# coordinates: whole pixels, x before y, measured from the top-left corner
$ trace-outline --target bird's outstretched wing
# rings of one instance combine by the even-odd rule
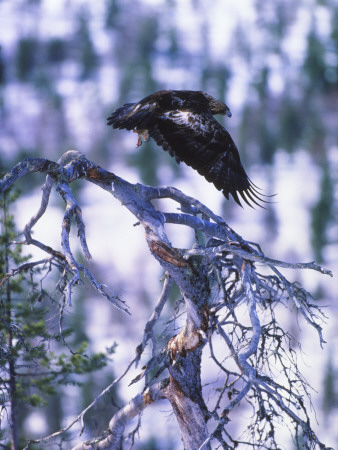
[[[143,135],[145,131],[155,140],[157,144],[170,153],[178,162],[182,161],[196,170],[224,194],[228,200],[230,194],[240,206],[241,204],[240,196],[250,207],[253,203],[259,206],[265,201],[257,188],[248,177],[241,163],[239,153],[233,140],[228,132],[213,116],[207,107],[198,109],[186,107],[180,108],[161,107],[157,100],[158,96],[155,94],[142,100],[138,103],[128,103],[114,111],[108,119],[108,125],[129,130],[133,129]]]
[[[192,112],[172,111],[156,117],[148,127],[148,134],[165,150],[175,157],[178,162],[182,161],[196,170],[210,182],[228,198],[230,194],[239,205],[241,205],[239,195],[250,207],[252,202],[260,206],[260,202],[264,202],[258,190],[248,177],[241,163],[239,153],[235,144],[227,130],[210,114],[196,114]]]

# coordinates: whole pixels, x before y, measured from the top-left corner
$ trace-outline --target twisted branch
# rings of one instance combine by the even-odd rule
[[[274,421],[279,419],[281,412],[294,423],[296,436],[301,429],[306,449],[325,448],[311,428],[307,410],[303,400],[304,395],[309,396],[307,384],[299,373],[289,334],[278,325],[274,313],[274,307],[285,299],[290,300],[319,335],[320,345],[324,343],[320,322],[323,316],[318,306],[309,303],[309,293],[294,283],[290,283],[277,268],[308,269],[332,276],[331,272],[314,263],[288,263],[267,257],[257,244],[246,241],[203,204],[172,187],[155,188],[138,184],[133,185],[93,163],[79,152],[69,151],[57,163],[40,158],[27,158],[13,168],[0,182],[0,190],[4,191],[21,177],[33,172],[42,172],[47,174],[39,210],[30,220],[24,230],[25,244],[34,245],[46,252],[64,274],[59,285],[70,305],[74,287],[82,281],[81,274],[85,274],[94,288],[116,306],[128,312],[127,306],[108,287],[98,282],[87,267],[79,263],[74,256],[69,239],[72,223],[75,218],[81,247],[86,259],[90,258],[80,206],[72,194],[70,184],[82,177],[110,193],[135,216],[144,229],[150,251],[166,272],[162,292],[151,316],[146,323],[142,340],[136,350],[136,354],[122,375],[111,383],[69,426],[35,442],[44,442],[59,436],[80,421],[84,430],[84,415],[99,399],[122,379],[133,364],[137,365],[147,345],[152,342],[151,356],[142,371],[131,383],[144,379],[145,386],[141,393],[125,405],[111,420],[106,435],[78,445],[75,449],[96,448],[118,448],[122,439],[126,424],[152,402],[167,397],[172,404],[180,425],[186,448],[209,448],[214,438],[225,448],[234,448],[242,443],[255,448],[256,441],[266,448],[278,448],[274,432]],[[53,183],[66,204],[61,229],[62,253],[32,238],[31,230],[46,211]],[[164,349],[159,348],[154,326],[158,321],[168,297],[173,280],[177,283],[185,303],[178,302],[173,318],[178,317],[183,303],[186,316],[186,326],[169,341]],[[211,412],[207,412],[201,393],[199,370],[203,347],[208,341],[212,359],[225,378],[214,408]],[[254,421],[246,428],[254,438],[247,442],[234,439],[225,427],[234,408],[246,402],[254,409]],[[196,245],[191,249],[176,249],[171,246],[164,227],[168,223],[182,225],[203,233],[207,242],[206,246]],[[239,371],[230,370],[215,357],[212,340],[217,333],[223,341]],[[168,213],[154,207],[151,200],[169,198],[179,203],[180,213]],[[271,376],[273,360],[284,376],[285,383],[279,385]],[[271,270],[274,275],[262,275],[255,270],[257,262]],[[206,421],[211,417],[217,422],[214,431],[207,434]],[[241,308],[247,312],[250,324],[245,326],[241,320]],[[195,428],[196,436],[187,436],[187,425],[202,425]],[[168,368],[171,377],[158,382],[153,382]],[[264,310],[270,318],[265,324],[259,310]],[[183,405],[195,412],[186,417]],[[6,278],[25,269],[23,265]]]

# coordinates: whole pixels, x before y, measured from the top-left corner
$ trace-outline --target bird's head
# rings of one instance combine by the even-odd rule
[[[208,94],[204,93],[203,92],[204,95],[207,99],[209,103],[209,107],[212,114],[214,115],[219,114],[226,115],[229,117],[233,116],[229,108],[224,102],[217,100],[213,97]]]

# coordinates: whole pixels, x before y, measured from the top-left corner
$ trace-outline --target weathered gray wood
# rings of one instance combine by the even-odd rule
[[[80,420],[83,425],[83,417],[102,395],[119,382],[133,364],[137,365],[150,339],[153,344],[152,356],[132,384],[144,379],[145,389],[116,413],[110,422],[106,436],[96,437],[90,441],[79,443],[75,449],[103,448],[120,449],[126,425],[153,402],[166,399],[170,402],[180,428],[183,447],[187,450],[210,449],[212,440],[216,440],[225,448],[235,448],[239,443],[230,436],[226,429],[231,411],[250,395],[250,404],[257,404],[257,424],[265,420],[266,427],[257,427],[255,439],[264,443],[266,439],[275,439],[272,419],[285,415],[294,425],[296,434],[301,429],[306,448],[325,448],[311,428],[308,413],[302,399],[307,392],[307,384],[300,375],[292,353],[279,352],[282,339],[288,344],[289,335],[276,324],[272,306],[285,294],[306,320],[318,333],[321,346],[324,342],[321,326],[317,319],[320,315],[319,307],[309,302],[306,291],[288,280],[277,270],[277,266],[298,269],[310,269],[332,276],[331,272],[313,263],[290,264],[266,257],[258,245],[244,240],[219,217],[198,201],[171,187],[157,188],[130,183],[96,165],[79,152],[69,151],[57,163],[40,158],[27,158],[15,166],[0,182],[0,190],[5,191],[21,177],[34,172],[41,172],[47,174],[39,209],[26,226],[24,232],[27,244],[36,245],[47,253],[50,261],[55,261],[65,275],[60,285],[71,304],[72,290],[84,273],[95,289],[117,307],[129,312],[126,304],[106,286],[97,281],[88,268],[78,262],[73,254],[69,238],[73,217],[75,221],[84,256],[90,258],[80,206],[72,194],[70,184],[82,177],[109,192],[136,217],[143,229],[150,252],[163,268],[166,278],[162,292],[151,316],[146,324],[142,341],[136,350],[136,354],[122,375],[111,383],[69,426],[35,442],[43,442],[59,436]],[[184,299],[186,322],[182,330],[170,338],[163,351],[157,351],[156,340],[153,330],[168,297],[172,281],[176,283]],[[62,253],[31,237],[31,230],[46,211],[53,183],[66,205],[61,230]],[[205,345],[210,347],[211,359],[225,375],[224,389],[220,392],[214,409],[210,412],[202,395],[201,360]],[[208,241],[206,246],[195,246],[191,249],[177,249],[172,247],[166,233],[166,222],[186,226],[203,233]],[[214,355],[212,339],[215,332],[223,339],[225,347],[229,350],[237,369],[230,370]],[[270,351],[283,367],[288,367],[286,385],[280,386],[269,375],[270,361],[265,358]],[[166,213],[153,206],[152,199],[170,198],[179,204],[181,213]],[[236,308],[243,303],[246,309],[250,324],[242,324],[236,315]],[[259,308],[272,315],[271,321],[263,325],[259,316]],[[272,275],[262,275],[255,268],[256,261],[271,270]],[[218,301],[212,299],[212,284],[219,290]],[[216,423],[213,430],[208,429],[208,422],[211,416]],[[158,383],[158,378],[166,371],[168,376]],[[4,277],[6,281],[23,267]],[[295,377],[300,388],[295,390]],[[238,389],[230,389],[239,381]],[[152,378],[150,374],[156,368],[157,372]],[[251,446],[253,442],[241,442]],[[224,394],[228,388],[228,399]]]

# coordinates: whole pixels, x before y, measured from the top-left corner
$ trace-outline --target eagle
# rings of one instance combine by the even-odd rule
[[[174,158],[178,163],[183,162],[194,169],[209,181],[229,200],[229,194],[242,207],[240,197],[251,207],[253,203],[262,207],[261,202],[265,202],[259,188],[250,180],[243,167],[237,147],[229,133],[213,116],[219,114],[231,117],[231,112],[227,105],[223,102],[202,91],[178,90],[162,90],[149,95],[135,103],[127,103],[115,110],[107,119],[107,124],[119,129],[133,130],[138,133],[138,147],[146,139],[151,138]]]

